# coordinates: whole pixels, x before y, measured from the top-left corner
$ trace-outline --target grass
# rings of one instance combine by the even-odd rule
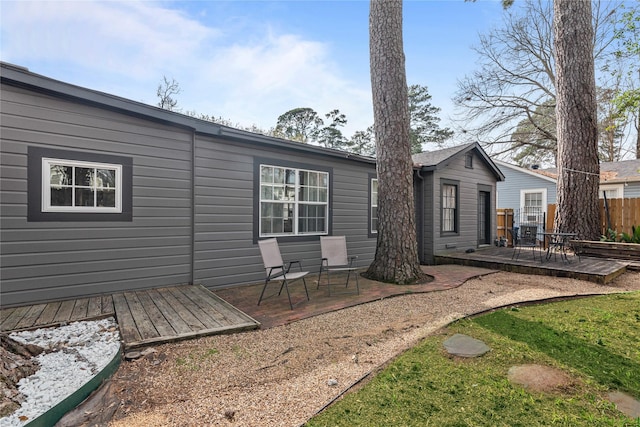
[[[351,393],[308,422],[308,426],[611,426],[640,426],[640,419],[633,420],[618,411],[605,397],[608,391],[620,390],[640,398],[640,291],[629,294],[613,295],[501,310],[472,319],[466,319],[450,325],[442,334],[429,337],[419,345],[402,355],[356,392]],[[511,366],[534,363],[560,368],[573,378],[571,387],[551,393],[531,392],[508,381],[507,372]],[[444,352],[442,342],[455,333],[463,333],[483,341],[493,349],[483,357],[470,359],[451,357]]]

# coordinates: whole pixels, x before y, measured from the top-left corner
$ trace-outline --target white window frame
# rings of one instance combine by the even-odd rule
[[[542,195],[541,199],[542,207],[542,212],[547,213],[547,188],[538,188],[536,189],[522,189],[520,193],[520,207],[525,209],[525,195],[533,193],[541,193]]]
[[[330,176],[329,172],[325,171],[285,166],[281,166],[269,164],[260,164],[259,171],[259,201],[258,224],[260,237],[297,236],[329,235],[329,222],[330,210],[329,206],[330,194]],[[263,199],[262,186],[270,183],[263,183],[262,178],[262,171],[263,167],[286,170],[291,170],[295,171],[294,196],[293,200],[283,200]],[[286,204],[293,204],[292,231],[279,233],[265,233],[262,229],[262,213],[263,203]],[[326,176],[326,201],[303,201],[299,200],[300,189],[302,186],[300,183],[300,172],[308,172]],[[300,205],[325,205],[324,231],[302,232],[299,229],[299,209]]]
[[[371,203],[369,208],[370,222],[370,234],[377,234],[378,232],[377,228],[378,220],[378,178],[370,178],[370,199]],[[373,215],[373,211],[374,207],[376,210],[376,216]],[[374,193],[374,182],[377,190]],[[376,226],[374,230],[374,218]],[[375,193],[375,198],[373,197]]]
[[[43,157],[42,162],[42,212],[74,212],[97,213],[122,213],[122,165],[94,162],[82,161]],[[91,206],[51,206],[51,165],[57,165],[69,167],[75,167],[99,169],[111,169],[115,170],[115,207]],[[75,204],[75,192],[76,186],[73,182],[70,187],[72,188],[72,203]],[[95,182],[93,189],[98,189]]]
[[[441,233],[459,233],[459,196],[459,184],[450,182],[445,182],[441,184],[441,227]],[[445,200],[452,200],[445,195],[445,187],[450,187],[454,190],[453,199],[453,207],[449,206],[445,206]],[[451,215],[446,215],[447,212]]]
[[[614,198],[624,198],[624,184],[609,184],[605,185],[600,185],[599,188],[599,198],[603,200],[603,192],[606,191],[610,191],[615,190],[616,192],[616,197]],[[608,200],[611,197],[607,197]]]

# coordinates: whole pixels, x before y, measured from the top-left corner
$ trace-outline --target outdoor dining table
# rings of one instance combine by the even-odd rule
[[[570,240],[574,239],[577,235],[577,233],[561,232],[542,232],[541,235],[543,236],[545,245],[547,248],[545,259],[550,260],[551,256],[559,252],[563,262],[568,263],[567,250]]]

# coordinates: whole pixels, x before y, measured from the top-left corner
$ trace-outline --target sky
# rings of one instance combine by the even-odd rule
[[[346,115],[348,122],[343,132],[347,137],[373,124],[369,66],[368,25],[369,1],[339,1],[132,1],[1,1],[0,5],[0,60],[28,68],[32,72],[76,85],[153,105],[157,105],[156,89],[164,77],[178,81],[181,91],[176,97],[180,109],[222,118],[243,126],[255,125],[266,131],[275,126],[278,116],[293,108],[308,107],[323,115],[336,108]],[[407,83],[427,86],[434,106],[441,108],[441,126],[450,126],[455,113],[451,100],[457,88],[457,81],[474,70],[476,57],[471,47],[478,44],[478,35],[500,24],[504,14],[500,0],[478,0],[472,3],[461,0],[404,0],[403,20]]]

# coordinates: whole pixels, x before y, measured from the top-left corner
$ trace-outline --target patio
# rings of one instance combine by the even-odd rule
[[[515,249],[508,247],[501,247],[489,246],[469,253],[461,251],[453,251],[436,255],[435,260],[437,264],[455,264],[481,267],[518,273],[571,278],[589,281],[601,284],[607,284],[625,272],[632,263],[619,260],[583,256],[579,258],[572,254],[568,255],[569,262],[564,262],[560,254],[556,255],[552,253],[550,259],[546,259],[543,252],[541,261],[539,251],[534,259],[532,248],[523,248],[518,259],[511,259]]]
[[[501,270],[527,274],[573,278],[606,284],[626,271],[627,263],[607,259],[584,257],[578,262],[577,257],[568,264],[553,258],[542,263],[525,250],[517,261],[510,259],[514,249],[501,247],[488,247],[471,253],[455,252],[439,255],[436,259],[439,265],[422,266],[423,271],[435,279],[427,283],[411,285],[397,285],[373,281],[360,276],[360,293],[355,295],[353,278],[348,289],[340,288],[345,278],[338,275],[332,277],[332,295],[329,297],[324,275],[318,288],[318,274],[310,274],[306,277],[310,300],[306,300],[302,283],[297,281],[289,285],[294,308],[290,309],[286,294],[277,295],[278,284],[270,285],[261,304],[257,305],[263,283],[232,287],[211,291],[200,285],[185,285],[71,300],[4,309],[0,310],[0,328],[2,332],[57,325],[79,320],[91,320],[108,316],[115,316],[119,325],[125,349],[140,347],[209,335],[235,332],[262,327],[269,328],[352,306],[405,294],[433,292],[456,288],[471,278]]]
[[[262,283],[216,290],[215,293],[199,285],[185,285],[71,300],[56,301],[45,304],[0,309],[0,328],[2,332],[53,326],[81,320],[93,320],[110,316],[116,316],[125,349],[129,349],[209,335],[237,332],[260,327],[269,328],[336,310],[402,294],[430,292],[455,288],[470,278],[494,272],[484,268],[454,265],[436,266],[422,266],[425,272],[434,277],[433,281],[423,284],[402,286],[372,281],[360,277],[360,294],[341,294],[339,283],[343,278],[339,275],[332,276],[332,296],[328,297],[325,282],[317,289],[317,275],[311,274],[306,278],[311,301],[306,301],[302,285],[294,282],[290,287],[294,308],[290,309],[286,295],[276,296],[278,285],[271,286],[260,306],[256,305],[262,288]],[[350,284],[348,291],[352,292],[354,284]]]

